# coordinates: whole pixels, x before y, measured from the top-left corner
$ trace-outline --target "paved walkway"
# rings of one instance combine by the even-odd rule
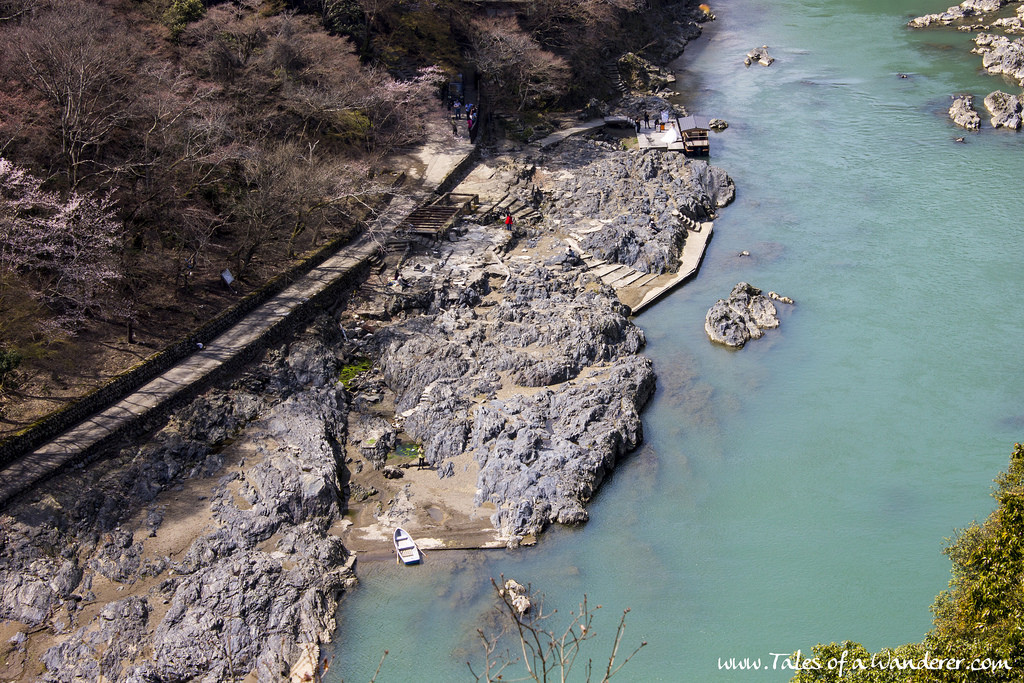
[[[408,195],[396,198],[360,239],[326,261],[188,358],[109,408],[89,418],[40,448],[9,465],[0,472],[0,508],[16,496],[74,461],[104,440],[195,386],[204,382],[225,363],[251,351],[254,344],[333,283],[358,268],[382,246],[379,242],[385,239],[474,149],[467,139],[429,143],[408,154],[418,162],[408,181],[413,188]]]

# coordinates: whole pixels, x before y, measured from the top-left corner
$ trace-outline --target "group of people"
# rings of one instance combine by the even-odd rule
[[[642,120],[646,128],[650,128],[650,120],[649,113],[645,108],[642,113],[634,117],[634,123],[635,129],[638,134],[641,132],[641,120]]]
[[[465,109],[467,124],[467,128],[471,141],[475,136],[475,131],[478,115],[478,111],[476,105],[467,102],[464,107]],[[458,136],[458,126],[457,121],[461,119],[463,105],[457,98],[453,103],[452,107],[453,111],[452,125],[453,135]]]

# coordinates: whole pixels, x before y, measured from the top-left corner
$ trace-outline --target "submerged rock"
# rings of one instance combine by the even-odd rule
[[[728,299],[719,300],[708,311],[705,322],[706,333],[712,341],[736,348],[741,348],[748,340],[760,338],[764,330],[780,326],[777,311],[769,297],[762,295],[761,290],[745,282],[740,282],[733,289]],[[782,301],[784,296],[777,299]]]

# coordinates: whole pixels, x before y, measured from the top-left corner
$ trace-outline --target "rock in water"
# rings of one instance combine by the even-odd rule
[[[515,610],[517,614],[521,616],[527,613],[532,607],[532,603],[529,598],[529,592],[527,588],[513,579],[508,579],[504,585],[503,596],[507,595],[509,602]]]
[[[749,67],[752,63],[756,62],[764,66],[769,66],[774,62],[774,58],[769,55],[767,46],[761,46],[761,47],[750,50],[747,54],[744,60],[745,66]]]
[[[1006,36],[983,33],[979,33],[975,38],[976,48],[971,51],[982,55],[982,64],[986,71],[994,75],[1003,74],[1017,81],[1020,85],[1024,86],[1024,39],[1011,40]]]
[[[1004,127],[1016,130],[1020,129],[1022,122],[1021,114],[1022,110],[1022,105],[1020,97],[1000,91],[995,91],[987,96],[984,100],[985,107],[991,114],[991,125],[995,128]]]
[[[980,117],[974,109],[973,104],[974,99],[972,95],[961,95],[954,97],[953,102],[949,110],[949,116],[955,123],[969,130],[978,130],[980,126]]]
[[[764,329],[774,328],[779,326],[776,308],[770,299],[762,294],[761,290],[745,282],[740,282],[733,289],[728,299],[719,300],[708,311],[705,323],[705,330],[712,341],[736,348],[741,348],[749,339],[761,337]]]
[[[968,17],[979,16],[986,13],[994,12],[1006,4],[1006,0],[965,0],[961,4],[947,8],[946,12],[926,15],[912,19],[907,25],[912,28],[923,28],[935,24],[948,25]]]

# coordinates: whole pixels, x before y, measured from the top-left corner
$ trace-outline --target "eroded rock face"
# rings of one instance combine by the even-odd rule
[[[972,95],[955,96],[949,110],[949,116],[955,123],[969,130],[978,130],[980,127],[980,117],[974,109],[973,103],[974,99]]]
[[[395,396],[395,410],[404,420],[404,430],[423,445],[424,458],[444,476],[446,459],[470,451],[480,466],[477,503],[492,502],[498,508],[491,521],[509,538],[538,532],[551,522],[578,523],[588,519],[584,505],[620,457],[637,446],[643,437],[638,413],[653,392],[654,376],[649,360],[637,355],[645,343],[642,331],[627,320],[628,311],[600,281],[573,265],[556,270],[523,261],[507,261],[501,299],[490,298],[474,308],[440,289],[435,300],[447,306],[435,313],[414,317],[379,330],[374,336],[382,377]],[[479,268],[501,272],[492,265],[480,264]],[[478,254],[480,247],[462,245]]]
[[[545,225],[568,232],[578,239],[581,248],[601,260],[628,265],[641,272],[660,274],[676,270],[687,230],[683,216],[700,222],[708,220],[735,197],[735,185],[725,172],[701,160],[690,160],[676,153],[630,151],[625,153],[603,143],[586,140],[566,140],[544,160],[548,180],[544,192]]]
[[[748,340],[760,338],[766,329],[771,329],[779,326],[777,310],[769,297],[762,295],[761,290],[745,282],[741,282],[734,287],[728,299],[721,299],[710,308],[706,316],[705,325],[706,332],[712,341],[736,348],[741,348]]]
[[[351,560],[340,541],[325,532],[338,514],[339,487],[336,448],[346,439],[344,391],[333,380],[337,373],[329,325],[316,325],[289,345],[292,353],[270,352],[266,362],[237,381],[231,390],[213,390],[182,409],[146,445],[127,449],[92,469],[54,480],[41,500],[18,503],[0,518],[0,616],[65,635],[42,655],[42,681],[107,680],[144,681],[243,678],[274,680],[284,679],[301,653],[331,639],[339,593],[354,581]],[[198,529],[168,528],[161,491],[181,489],[192,477],[216,477],[187,513],[200,512]],[[184,537],[184,551],[173,557],[146,549],[148,540]],[[247,465],[225,472],[225,443],[248,450]],[[95,611],[82,608],[96,602],[100,584],[115,596]]]
[[[991,115],[991,125],[995,128],[1004,127],[1016,130],[1020,129],[1022,121],[1021,115],[1022,109],[1021,97],[1000,91],[995,91],[987,96],[984,100],[984,105]]]

